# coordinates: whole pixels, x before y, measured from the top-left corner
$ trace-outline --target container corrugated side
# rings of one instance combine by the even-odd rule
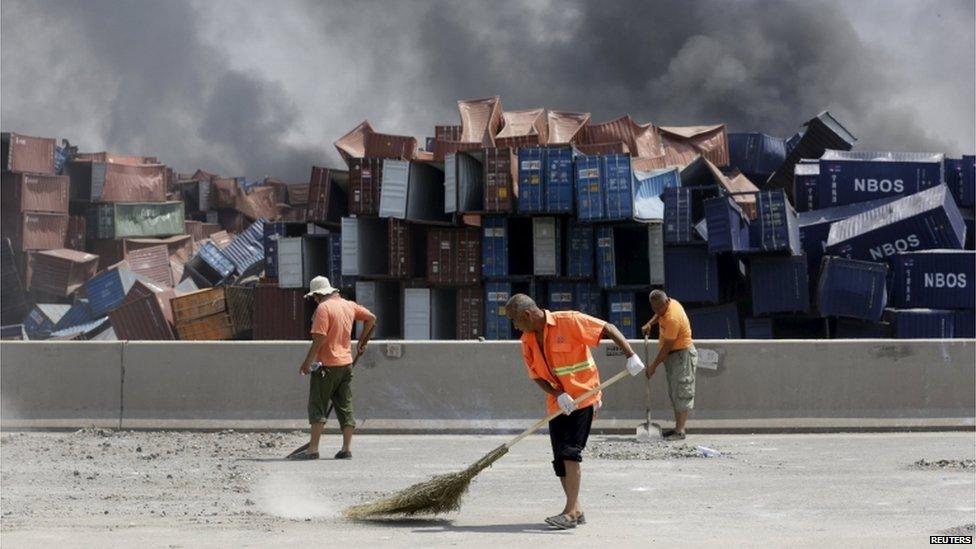
[[[840,257],[825,256],[822,261],[818,284],[817,299],[819,315],[826,317],[844,317],[875,321],[880,320],[887,303],[886,281],[888,270],[887,264],[854,260]]]
[[[499,216],[484,216],[482,220],[482,277],[501,277],[508,276],[508,257],[507,218]]]
[[[664,251],[665,261],[665,290],[669,296],[673,297],[682,302],[704,302],[719,303],[720,293],[717,256],[709,253],[706,247],[700,246],[690,247],[666,247]]]
[[[518,150],[518,186],[519,192],[517,208],[519,213],[543,213],[545,209],[545,179],[546,171],[545,166],[546,160],[544,147],[529,147]]]
[[[171,301],[174,322],[178,324],[217,314],[226,311],[226,303],[224,287],[215,287],[194,292],[175,297]]]
[[[457,289],[457,339],[462,340],[476,339],[484,335],[483,319],[484,315],[484,295],[481,286],[471,286]]]
[[[802,256],[754,257],[750,263],[751,290],[753,310],[754,315],[791,312],[809,312],[809,301],[810,293],[806,258]]]
[[[581,156],[576,159],[575,184],[577,210],[576,214],[578,219],[587,221],[600,220],[606,218],[605,206],[601,191],[602,187],[602,168],[601,156]]]
[[[967,309],[976,308],[976,293],[973,288],[976,278],[976,252],[959,250],[929,250],[927,251],[898,254],[889,259],[892,274],[891,303],[895,308]]]
[[[886,309],[884,313],[885,320],[891,324],[894,337],[898,339],[948,339],[956,337],[955,332],[956,321],[955,312],[950,310],[917,309]]]
[[[545,195],[545,212],[567,214],[573,212],[574,177],[573,161],[575,152],[569,147],[546,147],[543,155],[545,163],[544,189]]]
[[[636,317],[635,296],[634,292],[607,292],[607,302],[608,320],[617,327],[624,336],[629,339],[633,339],[637,337],[637,326],[638,322]]]
[[[625,154],[616,154],[602,156],[602,162],[604,177],[604,195],[606,216],[607,220],[626,220],[634,218],[634,206],[633,173],[631,169],[630,156]]]
[[[559,276],[561,272],[561,257],[562,245],[560,220],[552,217],[537,217],[532,219],[533,225],[533,274],[537,276]]]
[[[891,196],[907,196],[941,184],[944,179],[944,155],[927,153],[904,153],[826,150],[819,160],[819,174],[818,185],[819,203],[821,207],[849,204]]]
[[[737,304],[731,303],[713,307],[694,309],[685,309],[691,326],[692,336],[696,339],[741,339],[741,332]]]
[[[2,177],[2,183],[0,195],[4,214],[14,214],[28,212],[68,213],[69,207],[69,180],[67,176],[46,175],[26,173],[3,172]]]
[[[485,337],[489,340],[507,340],[512,338],[512,325],[505,313],[505,305],[511,296],[512,288],[509,282],[486,282],[484,286],[485,292]]]
[[[613,226],[600,226],[595,229],[596,247],[596,256],[595,265],[597,272],[597,283],[602,288],[610,288],[617,285],[616,268],[616,262]]]
[[[123,304],[109,312],[109,318],[118,340],[174,340],[175,336],[172,328],[166,319],[159,303],[154,295],[146,295]]]
[[[126,269],[112,269],[103,272],[91,279],[82,286],[82,291],[87,299],[94,317],[99,317],[106,314],[121,303],[128,292],[137,279],[134,273]]]
[[[309,340],[310,320],[313,309],[310,301],[304,298],[305,291],[301,289],[282,289],[272,284],[264,284],[260,283],[255,287],[254,300],[254,310],[252,327],[253,339],[258,340]]]
[[[592,226],[576,223],[570,223],[567,230],[568,247],[567,252],[567,268],[566,277],[590,279],[594,276],[594,230]]]

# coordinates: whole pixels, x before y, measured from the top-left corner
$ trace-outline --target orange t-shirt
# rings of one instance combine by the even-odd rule
[[[327,367],[338,367],[351,364],[353,360],[350,345],[352,329],[355,321],[368,319],[371,314],[368,309],[352,301],[336,296],[327,299],[321,303],[316,308],[310,333],[324,335],[326,341],[318,353],[317,360]]]
[[[588,347],[598,346],[606,322],[576,311],[551,312],[545,309],[546,323],[543,334],[545,357],[540,351],[535,333],[531,332],[523,333],[521,340],[523,356],[530,378],[546,380],[553,388],[567,393],[575,399],[600,384],[599,372]],[[560,410],[556,397],[547,393],[547,413],[553,413]],[[598,392],[577,405],[579,409],[594,405],[600,400],[602,393]]]
[[[671,350],[675,351],[690,348],[693,344],[690,322],[683,307],[677,300],[670,298],[668,307],[664,314],[659,317],[659,347],[662,346],[665,339],[673,339],[675,342]]]

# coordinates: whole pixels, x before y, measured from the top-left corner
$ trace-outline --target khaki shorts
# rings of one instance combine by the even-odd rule
[[[664,364],[667,378],[669,395],[674,409],[678,411],[688,411],[693,409],[695,393],[695,376],[698,359],[696,347],[692,346],[688,348],[673,352],[665,359]]]
[[[353,375],[351,366],[344,366],[340,367],[323,367],[310,374],[310,387],[308,403],[308,415],[309,423],[325,423],[327,418],[327,408],[330,401],[332,402],[336,416],[341,427],[355,427],[355,421],[353,417],[351,386]]]

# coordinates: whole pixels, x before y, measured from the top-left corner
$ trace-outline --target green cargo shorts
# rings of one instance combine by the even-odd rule
[[[673,407],[677,411],[688,411],[693,409],[695,393],[695,376],[698,359],[698,354],[695,346],[670,353],[664,362],[668,385],[668,391]]]
[[[310,374],[310,387],[308,405],[308,413],[309,423],[326,423],[327,413],[328,402],[332,402],[340,427],[355,427],[352,402],[351,383],[353,376],[352,367],[347,365],[340,367],[323,367]]]

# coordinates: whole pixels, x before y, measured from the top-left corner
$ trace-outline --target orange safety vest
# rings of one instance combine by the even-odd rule
[[[534,332],[526,332],[521,336],[522,352],[530,378],[546,380],[553,388],[567,393],[575,399],[600,384],[599,372],[589,349],[598,345],[606,322],[576,311],[551,312],[544,310],[546,320],[543,335],[545,357],[540,349]],[[578,404],[578,408],[590,407],[600,401],[602,394],[598,392]],[[547,413],[552,413],[560,410],[556,397],[547,394]]]

